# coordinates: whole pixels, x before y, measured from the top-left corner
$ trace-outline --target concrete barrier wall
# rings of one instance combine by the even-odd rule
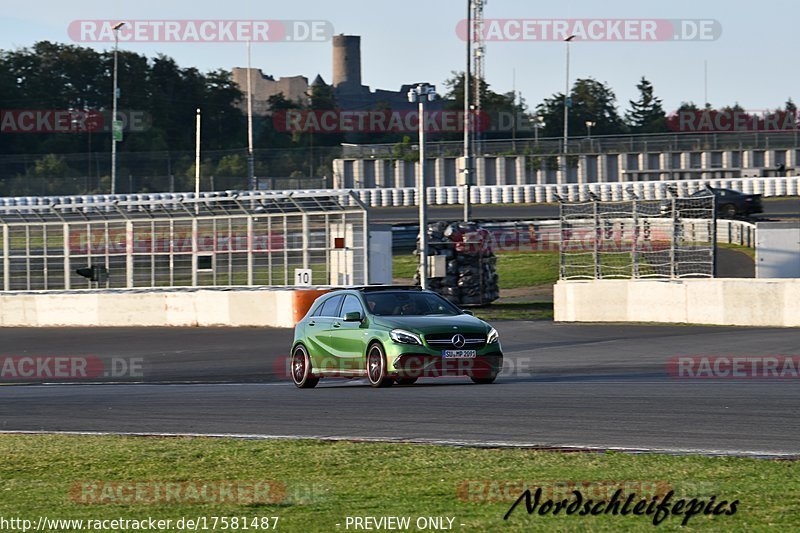
[[[101,326],[106,327],[139,326],[207,326],[294,327],[297,315],[302,318],[315,296],[327,290],[233,290],[159,291],[146,292],[134,291],[77,291],[66,293],[0,293],[0,326],[11,327]],[[296,297],[302,291],[304,298]]]
[[[779,327],[800,327],[800,279],[746,279],[718,278],[713,279],[657,280],[621,280],[559,281],[554,290],[555,321],[576,322],[650,322]]]
[[[576,168],[571,161],[566,172],[562,157],[555,155],[552,167],[548,167],[548,160],[539,156],[479,156],[474,159],[473,185],[478,187],[546,185],[629,184],[652,181],[661,182],[667,180],[684,181],[697,180],[776,179],[768,182],[766,195],[797,195],[796,181],[787,182],[785,177],[779,175],[776,167],[782,163],[793,176],[796,171],[797,151],[790,150],[794,160],[790,164],[752,157],[753,153],[765,155],[764,150],[746,151],[751,157],[739,158],[721,157],[725,152],[710,152],[630,153],[570,155],[577,164]],[[375,168],[389,168],[388,177],[382,186],[401,188],[416,185],[420,166],[414,162],[382,159],[370,156],[362,159],[334,159],[333,164],[333,188],[338,189],[368,189],[377,185],[367,177],[377,172]],[[439,156],[428,158],[426,165],[426,185],[433,187],[448,187],[461,185],[463,158]],[[765,151],[774,160],[776,153],[788,153],[784,150]]]
[[[528,203],[553,203],[557,201],[556,194],[567,201],[588,201],[592,194],[608,201],[631,200],[631,193],[644,200],[660,200],[672,198],[665,186],[675,186],[680,196],[689,195],[705,187],[729,188],[750,194],[761,194],[767,197],[780,196],[796,196],[800,187],[800,176],[787,177],[667,180],[661,181],[620,182],[577,184],[540,184],[473,186],[470,190],[470,199],[473,204]],[[401,188],[357,188],[349,189],[368,207],[394,206],[411,206],[417,204],[417,191],[415,187],[408,186]],[[463,187],[452,186],[438,187],[431,186],[426,189],[430,205],[455,205],[463,202]]]

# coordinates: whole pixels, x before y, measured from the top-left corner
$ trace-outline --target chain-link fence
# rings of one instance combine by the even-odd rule
[[[673,197],[666,200],[652,200],[565,202],[560,203],[560,279],[667,278],[696,277],[713,277],[715,273],[716,228],[715,197],[712,192],[702,191],[689,197]]]
[[[198,198],[191,194],[136,195],[112,197],[96,197],[84,203],[82,197],[61,197],[49,205],[0,205],[2,276],[0,284],[4,291],[106,288],[131,288],[219,286],[295,285],[295,269],[311,270],[307,284],[332,285],[366,284],[368,277],[367,246],[367,210],[349,192],[287,194],[232,192],[227,193],[205,193]]]
[[[11,196],[105,194],[111,191],[111,153],[104,152],[35,154],[0,154],[0,197]],[[333,185],[332,161],[341,155],[341,147],[321,147],[306,148],[256,149],[253,154],[254,173],[260,190],[323,189]],[[190,191],[194,189],[194,151],[153,152],[132,152],[122,151],[117,154],[117,175],[115,191],[121,194]],[[210,150],[202,152],[201,173],[201,188],[205,191],[243,190],[249,188],[248,171],[248,154],[246,149]]]

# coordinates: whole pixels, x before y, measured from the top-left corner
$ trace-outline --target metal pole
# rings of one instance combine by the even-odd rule
[[[594,227],[593,251],[594,273],[594,279],[602,279],[602,274],[600,262],[600,248],[599,250],[600,240],[603,236],[602,232],[603,230],[600,225],[598,205],[598,201],[592,200]]]
[[[111,128],[112,139],[111,172],[111,193],[113,196],[116,192],[116,147],[115,126],[117,118],[117,95],[118,91],[117,87],[118,79],[118,28],[114,29],[115,41],[113,68],[113,90]]]
[[[420,94],[418,107],[419,111],[419,153],[420,167],[418,187],[420,238],[420,266],[421,270],[420,277],[422,290],[427,290],[428,286],[427,279],[428,278],[427,213],[426,183],[425,160],[425,122],[424,118],[426,94]]]
[[[196,146],[195,169],[195,214],[199,213],[200,180],[200,139],[201,117],[201,112],[199,108],[196,111]]]
[[[248,123],[248,182],[250,190],[256,190],[257,186],[254,173],[253,135],[253,123],[252,100],[251,71],[251,42],[247,41],[247,101]]]
[[[570,45],[571,37],[566,39],[566,75],[565,82],[564,105],[564,111],[563,140],[563,144],[562,148],[563,152],[563,170],[558,183],[560,185],[566,181],[568,170],[567,156],[568,152],[568,119],[569,89],[570,49]]]
[[[711,224],[711,228],[712,264],[711,278],[716,278],[718,274],[717,247],[718,243],[717,236],[717,228],[716,205],[717,202],[715,194],[712,194],[711,215],[712,215]],[[730,220],[728,223],[730,228]]]
[[[470,195],[472,162],[471,161],[470,132],[471,128],[470,103],[471,67],[472,29],[472,0],[467,0],[467,28],[466,51],[466,66],[464,80],[464,206],[463,217],[465,222],[469,221],[471,217]]]
[[[670,257],[670,278],[676,278],[679,274],[676,264],[676,242],[678,231],[678,215],[676,209],[676,200],[674,196],[671,200],[672,222],[672,229],[671,233],[669,257]]]
[[[564,251],[565,242],[564,235],[567,228],[565,221],[564,203],[559,199],[559,234],[558,238],[559,260],[559,279],[566,279],[566,270],[565,249]]]
[[[632,208],[633,234],[631,246],[632,266],[632,278],[637,280],[640,276],[638,244],[640,231],[639,230],[638,203],[636,199],[631,202]]]

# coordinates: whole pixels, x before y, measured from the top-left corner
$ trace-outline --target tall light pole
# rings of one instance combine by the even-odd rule
[[[571,105],[571,99],[569,95],[570,75],[569,76],[570,62],[570,43],[575,37],[575,35],[571,35],[564,40],[566,44],[566,75],[564,99],[564,115],[563,138],[563,170],[558,184],[562,184],[566,180],[568,171],[567,154],[568,156],[568,110]]]
[[[419,208],[420,274],[421,289],[427,290],[428,267],[427,252],[427,209],[425,159],[425,102],[436,100],[437,96],[435,86],[428,84],[420,84],[408,91],[408,100],[412,103],[418,103],[419,123],[418,133],[419,137],[419,163],[418,194]]]
[[[251,41],[248,40],[247,45],[247,102],[248,124],[248,185],[251,190],[257,190],[257,185],[254,172],[253,134],[253,122],[252,99],[251,70]]]
[[[470,189],[472,176],[471,173],[472,167],[470,142],[471,130],[470,88],[471,82],[471,66],[472,44],[472,0],[467,0],[466,68],[464,78],[464,208],[463,217],[465,222],[468,222],[471,216],[470,195]]]
[[[200,108],[196,108],[196,141],[195,174],[195,213],[199,215],[200,180],[201,150],[200,148],[201,128],[201,112]]]
[[[118,78],[118,35],[120,28],[124,26],[126,22],[119,22],[113,26],[115,39],[115,43],[113,59],[113,90],[111,128],[112,135],[111,190],[111,195],[116,194],[116,145],[118,137],[122,137],[121,124],[118,124],[117,118]]]
[[[594,121],[588,120],[584,122],[587,128],[587,135],[590,140],[591,138],[591,131],[592,127],[596,126],[596,122]]]

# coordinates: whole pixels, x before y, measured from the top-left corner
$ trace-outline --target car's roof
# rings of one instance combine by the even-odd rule
[[[702,189],[691,195],[694,196],[701,196],[708,195],[709,192],[713,192],[715,194],[723,193],[727,194],[744,195],[744,193],[733,189],[713,187],[708,186],[704,189]]]
[[[367,286],[363,286],[341,287],[332,289],[332,291],[347,291],[370,292],[387,292],[410,291],[415,291],[419,292],[423,290],[419,286],[389,285],[369,285]]]

